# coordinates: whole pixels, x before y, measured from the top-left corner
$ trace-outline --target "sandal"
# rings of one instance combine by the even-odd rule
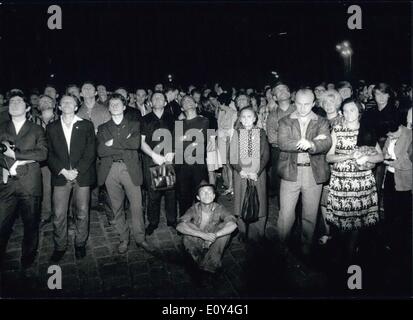
[[[321,245],[325,245],[328,241],[332,239],[332,237],[327,235],[325,235],[321,237],[318,241],[319,244]]]

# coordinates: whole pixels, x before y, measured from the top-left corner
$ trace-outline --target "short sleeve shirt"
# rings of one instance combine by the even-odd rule
[[[160,118],[153,112],[151,112],[142,118],[142,123],[141,134],[145,137],[145,141],[149,146],[153,150],[158,153],[163,154],[165,150],[157,150],[156,147],[164,141],[165,137],[161,138],[158,142],[154,137],[155,130],[162,129],[166,129],[170,134],[171,139],[172,137],[172,143],[174,147],[174,129],[175,121],[172,115],[164,111],[164,112]],[[172,146],[172,151],[174,149]]]

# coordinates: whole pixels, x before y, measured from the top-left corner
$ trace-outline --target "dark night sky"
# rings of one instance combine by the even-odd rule
[[[173,73],[180,84],[224,81],[237,86],[262,86],[268,82],[270,70],[276,70],[284,80],[297,84],[339,80],[343,78],[343,61],[335,50],[335,45],[342,40],[349,40],[354,50],[353,61],[353,77],[370,81],[385,80],[392,82],[410,81],[411,37],[410,3],[361,3],[363,14],[363,30],[351,30],[347,29],[347,8],[350,4],[310,2],[278,3],[238,2],[214,3],[208,2],[196,3],[88,2],[59,2],[63,11],[63,30],[51,30],[47,29],[47,7],[53,3],[25,4],[4,3],[0,7],[0,91],[14,87],[26,88],[34,87],[43,88],[51,73],[55,74],[55,82],[60,86],[70,83],[79,83],[87,79],[106,84],[111,88],[120,84],[134,89],[137,85],[151,86],[157,81],[162,81],[168,73]],[[282,31],[288,34],[279,36]]]

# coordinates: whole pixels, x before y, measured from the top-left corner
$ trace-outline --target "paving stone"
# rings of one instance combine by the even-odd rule
[[[4,269],[7,270],[15,270],[20,268],[20,260],[18,259],[14,259],[16,260],[8,260],[4,262]]]
[[[81,292],[82,297],[95,298],[100,297],[103,291],[103,284],[102,280],[98,277],[89,277],[91,278],[81,279],[80,278]]]
[[[145,253],[140,250],[135,250],[137,251],[128,251],[127,256],[127,258],[129,263],[133,263],[139,261],[145,261],[145,263],[147,259],[147,255],[145,255]]]
[[[113,226],[109,225],[104,227],[105,231],[105,232],[110,233],[115,233],[116,231],[116,230]]]
[[[131,285],[130,278],[127,276],[122,275],[120,276],[114,276],[110,275],[112,276],[103,277],[103,290],[106,291],[110,291],[112,294],[112,290],[118,288],[119,289],[127,288],[131,289]],[[115,293],[114,296],[116,296]]]
[[[142,262],[129,264],[129,269],[133,279],[136,275],[144,274],[145,272],[146,274],[149,273],[149,269],[148,264],[144,261]]]
[[[169,297],[174,298],[185,297],[189,298],[198,297],[233,297],[248,296],[245,274],[248,270],[246,260],[248,255],[244,245],[235,238],[224,256],[223,262],[224,272],[222,276],[203,287],[196,286],[184,266],[183,255],[182,238],[174,229],[167,227],[163,203],[159,228],[147,240],[155,245],[159,252],[154,256],[139,248],[132,241],[126,254],[118,254],[119,237],[114,227],[107,224],[106,215],[92,210],[89,240],[87,244],[87,255],[84,259],[76,260],[74,254],[73,229],[70,233],[68,250],[59,264],[62,268],[64,290],[60,292],[53,292],[47,288],[47,281],[50,276],[47,272],[50,265],[49,259],[54,249],[53,238],[53,228],[51,224],[42,229],[40,237],[39,255],[33,268],[37,276],[36,281],[30,284],[30,291],[18,290],[20,282],[19,278],[21,243],[23,230],[21,222],[15,225],[15,230],[9,242],[7,259],[8,269],[3,272],[3,278],[8,285],[6,289],[11,297],[32,295],[38,297],[60,298],[65,297],[84,297],[88,298],[101,297],[117,297],[150,298]],[[309,287],[314,288],[325,283],[321,275],[310,275],[306,282],[295,283],[291,284],[300,290],[304,290]],[[274,233],[278,213],[270,212],[268,229],[270,234]],[[233,206],[232,200],[221,196],[218,201],[222,203],[229,209]],[[291,277],[303,278],[306,274],[301,273],[297,276],[293,273]],[[273,206],[271,199],[270,204],[270,210],[274,211]],[[297,261],[292,259],[288,264],[293,264]],[[295,274],[302,271],[294,270]]]
[[[94,236],[98,236],[102,234],[103,232],[100,228],[98,229],[91,229],[89,233],[89,235]]]
[[[110,243],[114,245],[119,245],[120,241],[119,243],[119,238],[110,238],[108,239],[109,243]]]
[[[106,234],[108,238],[114,238],[119,239],[119,234],[116,232],[107,232]]]
[[[128,267],[126,263],[125,264],[121,264],[117,263],[118,264],[106,264],[100,267],[99,268],[99,272],[102,277],[113,275],[114,276],[128,275],[129,273]]]
[[[172,282],[177,284],[188,283],[191,281],[190,277],[187,273],[183,272],[185,273],[172,272],[170,275],[170,277],[172,280]]]
[[[100,257],[110,256],[112,254],[112,250],[109,248],[105,246],[103,247],[97,247],[93,249],[93,253],[96,258],[102,258]]]
[[[100,276],[99,272],[97,267],[92,265],[83,266],[81,265],[77,265],[78,269],[78,274],[81,279],[94,278],[96,278]]]
[[[73,275],[65,276],[62,272],[62,290],[63,290],[70,294],[74,294],[78,293],[79,290],[80,292],[80,281],[78,277]]]
[[[23,239],[23,236],[21,235],[19,236],[17,236],[9,240],[8,247],[12,248],[16,248],[20,247]]]
[[[13,249],[11,252],[11,250],[7,251],[5,256],[5,260],[13,260],[20,259],[21,255],[21,250],[17,249]]]
[[[151,278],[149,274],[150,273],[144,273],[140,274],[134,274],[132,277],[132,282],[134,287],[144,287],[151,286]]]

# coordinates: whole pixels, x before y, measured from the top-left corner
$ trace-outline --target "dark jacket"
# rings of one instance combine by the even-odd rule
[[[142,116],[140,111],[137,109],[130,106],[127,106],[125,110],[124,115],[128,120],[133,121],[139,121],[139,123],[142,119]]]
[[[141,185],[143,181],[141,161],[138,152],[141,145],[141,138],[140,123],[136,121],[131,121],[125,117],[124,118],[121,123],[120,132],[118,136],[118,126],[111,120],[106,123],[99,126],[97,135],[98,143],[98,154],[101,159],[98,169],[98,184],[102,186],[105,182],[112,165],[114,159],[122,159],[125,163],[133,183],[137,186]],[[109,147],[105,145],[106,141],[113,139],[113,145]]]
[[[22,189],[18,191],[24,194],[31,196],[42,196],[42,183],[41,172],[39,162],[46,160],[47,156],[47,143],[44,131],[42,127],[27,120],[26,121],[17,136],[13,123],[9,120],[0,125],[0,141],[9,141],[15,144],[15,160],[0,153],[0,167],[4,168],[9,170],[16,160],[32,160],[37,161],[35,162],[20,166],[17,167],[17,175],[16,177]],[[8,187],[0,182],[0,189]]]
[[[168,103],[165,107],[165,112],[170,114],[171,115],[172,115],[175,120],[178,120],[178,118],[182,111],[180,106],[179,103],[174,100],[170,101],[172,102],[168,102]]]
[[[62,186],[66,184],[67,180],[63,175],[59,174],[62,169],[78,169],[77,181],[80,187],[90,186],[96,183],[96,171],[95,167],[96,157],[96,140],[94,132],[94,127],[92,122],[87,120],[82,120],[74,123],[71,137],[70,150],[70,156],[69,154],[66,141],[63,130],[61,121],[60,119],[47,125],[46,131],[49,149],[48,164],[52,174],[52,186]]]
[[[279,123],[278,139],[279,147],[281,151],[278,163],[277,171],[282,179],[290,181],[297,181],[297,156],[300,151],[296,149],[296,145],[301,138],[301,131],[296,112],[290,115],[281,119]],[[326,160],[326,154],[331,147],[332,143],[328,120],[311,112],[312,118],[308,125],[305,138],[315,144],[315,150],[308,150],[310,162],[314,177],[317,183],[323,183],[329,180],[330,172],[329,166]],[[327,139],[319,140],[313,140],[319,135],[324,135]]]
[[[8,110],[8,106],[6,107],[0,107],[0,125],[10,120],[10,116]]]

